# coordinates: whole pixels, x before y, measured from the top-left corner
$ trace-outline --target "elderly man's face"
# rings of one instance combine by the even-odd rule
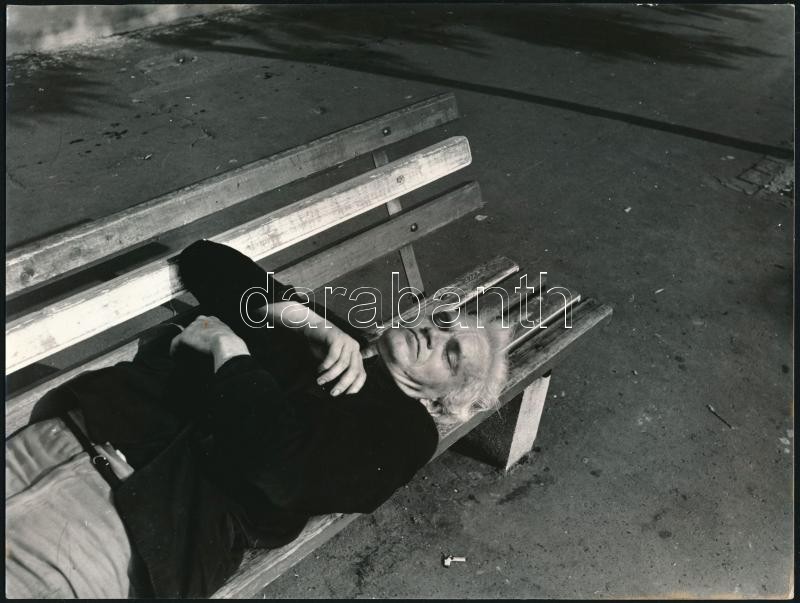
[[[457,326],[450,328],[438,326],[429,318],[425,318],[418,326],[410,328],[402,327],[387,329],[378,341],[378,350],[398,386],[410,397],[434,400],[457,388],[469,378],[482,378],[486,373],[491,361],[491,348],[485,331],[474,327],[464,328]]]

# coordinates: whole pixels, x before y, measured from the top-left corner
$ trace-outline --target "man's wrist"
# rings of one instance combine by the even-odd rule
[[[244,341],[236,335],[231,334],[229,335],[223,335],[216,338],[213,345],[212,350],[214,361],[214,368],[215,372],[231,358],[242,355],[250,355],[249,351]]]

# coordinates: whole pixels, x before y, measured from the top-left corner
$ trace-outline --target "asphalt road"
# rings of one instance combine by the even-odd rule
[[[241,14],[193,19],[182,25],[135,32],[57,53],[13,57],[7,64],[6,235],[9,246],[109,213],[433,94],[454,91],[464,117],[447,131],[468,136],[475,160],[462,178],[478,178],[487,202],[484,221],[468,218],[416,246],[420,262],[437,284],[497,253],[515,258],[529,275],[544,271],[555,281],[614,305],[614,318],[555,371],[535,450],[508,476],[457,453],[448,453],[429,466],[379,510],[359,521],[264,590],[265,597],[744,597],[787,596],[793,590],[792,557],[793,362],[792,357],[794,11],[789,6],[402,6],[262,7]],[[443,552],[466,556],[468,561],[445,570],[439,560]],[[761,186],[746,182],[752,168],[770,173]],[[161,240],[159,250],[179,248],[180,238]],[[380,262],[368,278],[381,279],[388,265]],[[305,190],[301,185],[276,195],[284,200]],[[205,223],[193,234],[210,234],[219,224]]]

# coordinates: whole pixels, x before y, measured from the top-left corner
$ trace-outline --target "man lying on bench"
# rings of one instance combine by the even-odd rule
[[[203,314],[186,327],[166,326],[176,334],[142,346],[134,361],[84,374],[56,390],[57,402],[73,409],[57,417],[31,424],[6,441],[6,595],[13,597],[207,597],[236,570],[247,547],[276,548],[296,538],[311,515],[373,511],[432,458],[439,440],[433,415],[458,422],[494,404],[505,380],[506,365],[503,351],[509,332],[494,325],[446,328],[436,316],[424,318],[417,327],[387,328],[373,347],[363,347],[352,337],[292,298],[293,290],[275,281],[247,257],[222,245],[200,240],[179,255],[180,278],[199,301]],[[239,308],[243,292],[261,286],[283,300],[262,308],[247,308],[248,313],[264,312],[277,323],[274,329],[254,329],[245,323]]]

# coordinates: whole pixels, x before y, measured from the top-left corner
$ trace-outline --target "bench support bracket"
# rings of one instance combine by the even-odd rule
[[[402,247],[399,251],[408,284],[425,293],[424,285],[412,244],[409,244]],[[380,150],[373,153],[373,161],[376,168],[387,164],[389,160],[385,150]],[[394,215],[402,211],[402,206],[399,198],[390,200],[386,204],[387,210],[390,216]]]
[[[497,466],[507,471],[532,449],[537,433],[547,394],[550,378],[549,372],[528,385],[520,396],[510,402],[463,438],[463,441],[456,445],[456,449]]]

